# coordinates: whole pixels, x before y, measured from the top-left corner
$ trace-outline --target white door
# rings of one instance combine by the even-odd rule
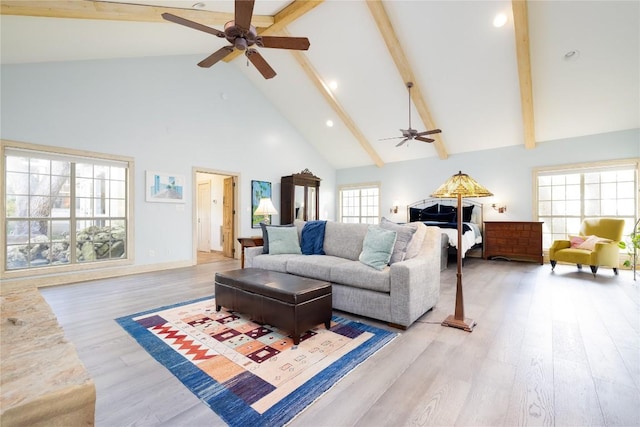
[[[197,217],[198,225],[198,246],[197,244],[198,251],[210,252],[211,248],[211,187],[210,182],[198,183]]]

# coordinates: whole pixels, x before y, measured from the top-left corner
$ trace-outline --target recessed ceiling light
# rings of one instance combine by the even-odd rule
[[[507,20],[507,16],[503,13],[500,13],[496,15],[493,21],[493,25],[498,28],[503,26],[506,24]]]
[[[329,120],[326,121],[326,126],[328,127],[332,127],[334,126],[334,122],[333,121],[329,119]]]
[[[337,89],[338,85],[337,81],[333,80],[331,80],[328,84],[329,88],[332,90],[333,90]]]

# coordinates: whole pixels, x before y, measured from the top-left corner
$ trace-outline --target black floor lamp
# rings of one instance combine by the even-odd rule
[[[442,323],[443,326],[448,326],[462,329],[466,331],[471,332],[476,323],[473,319],[465,318],[464,311],[463,293],[462,282],[462,253],[461,249],[462,245],[462,198],[494,196],[493,194],[470,177],[460,171],[459,173],[454,175],[450,178],[433,193],[430,197],[445,198],[457,198],[457,228],[458,232],[457,245],[457,275],[456,298],[455,311],[453,315],[449,315]]]

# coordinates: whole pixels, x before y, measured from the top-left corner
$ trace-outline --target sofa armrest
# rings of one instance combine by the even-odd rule
[[[390,265],[390,278],[391,312],[392,322],[404,326],[409,326],[426,311],[434,306],[439,299],[440,289],[440,277],[441,231],[436,227],[428,227],[428,231],[420,253],[417,257]]]
[[[250,247],[247,247],[243,250],[245,250],[245,268],[248,268],[253,266],[253,261],[255,257],[262,254],[263,252],[263,246],[254,246]]]

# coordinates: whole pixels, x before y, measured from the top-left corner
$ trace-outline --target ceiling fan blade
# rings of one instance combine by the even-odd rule
[[[276,73],[256,49],[249,49],[246,51],[246,55],[251,62],[258,70],[262,74],[265,79],[269,79],[275,77]]]
[[[435,130],[426,131],[417,133],[416,135],[419,136],[431,135],[432,134],[441,133],[441,130],[439,129],[433,129]]]
[[[259,46],[267,48],[278,48],[282,49],[303,50],[308,50],[310,45],[309,39],[305,37],[290,37],[268,36],[262,36]]]
[[[424,142],[431,143],[435,141],[434,139],[421,137],[422,136],[416,136],[415,139],[416,140]]]
[[[400,136],[398,137],[394,137],[379,139],[379,141],[387,140],[398,139],[405,138],[404,136]]]
[[[398,147],[402,145],[408,141],[409,139],[410,138],[406,138],[400,142],[395,146]]]
[[[235,26],[243,29],[247,31],[250,29],[255,0],[235,0]]]
[[[212,34],[222,38],[226,37],[225,36],[224,32],[218,30],[178,16],[168,13],[163,13],[162,16],[165,20],[185,26],[194,29]]]
[[[233,52],[234,48],[230,46],[226,46],[221,48],[197,64],[199,66],[203,68],[208,68],[224,58],[228,55]]]

